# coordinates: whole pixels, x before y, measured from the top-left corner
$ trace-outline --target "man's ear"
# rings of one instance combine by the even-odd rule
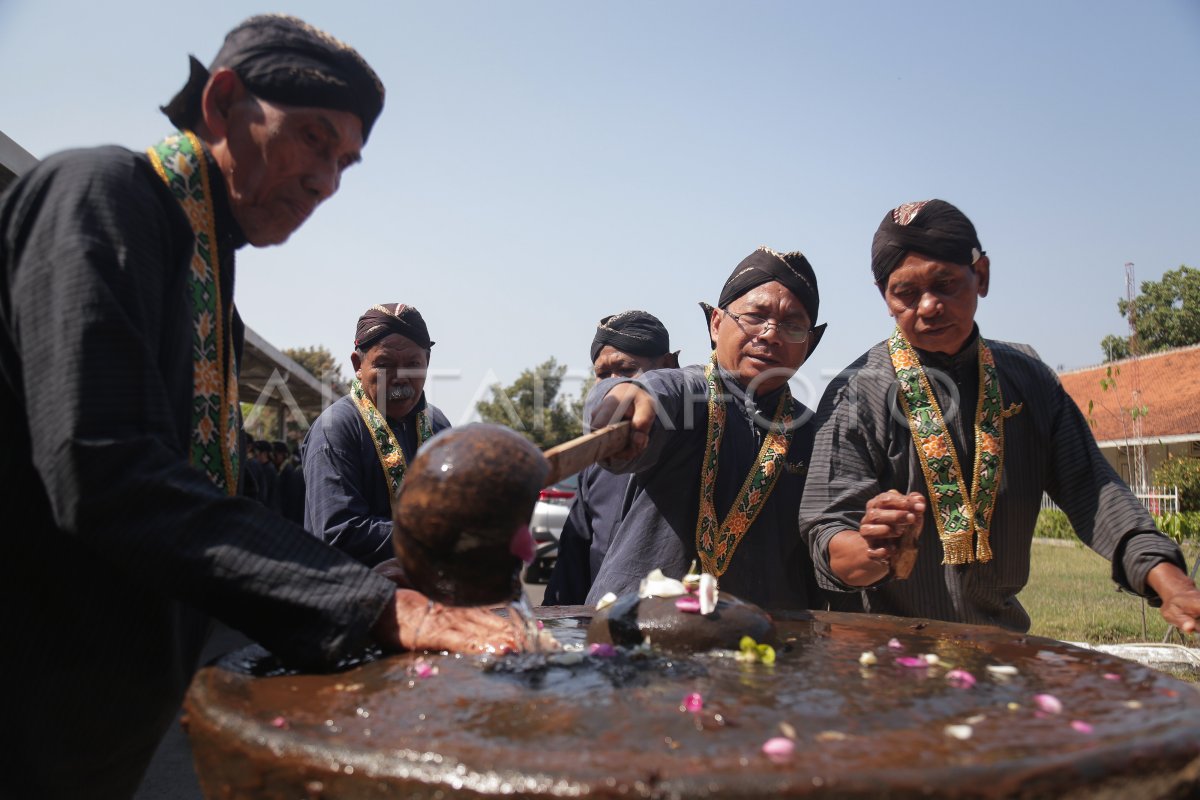
[[[362,357],[357,349],[352,352],[350,357],[353,370],[354,370],[357,377],[362,365]]]
[[[244,98],[247,92],[242,82],[235,72],[227,68],[220,68],[212,74],[203,92],[201,102],[201,116],[206,128],[217,141],[226,138],[229,128],[232,111],[236,104]]]
[[[723,314],[720,308],[714,308],[711,313],[710,320],[710,338],[713,343],[714,349],[718,336],[718,331],[722,320]]]
[[[978,287],[977,291],[979,297],[986,297],[989,289],[990,269],[990,258],[986,255],[982,255],[974,264],[973,269],[976,275],[978,283]]]

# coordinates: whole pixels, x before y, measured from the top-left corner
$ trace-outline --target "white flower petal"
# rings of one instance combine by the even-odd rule
[[[700,576],[699,589],[700,613],[706,615],[711,613],[716,610],[719,594],[717,578],[711,574],[705,573]]]
[[[949,725],[944,728],[944,734],[949,737],[961,740],[965,740],[970,739],[973,734],[973,728],[969,725],[963,724],[961,725]]]
[[[660,597],[666,598],[687,594],[687,589],[681,581],[666,577],[660,569],[654,569],[640,583],[638,594],[639,598]]]

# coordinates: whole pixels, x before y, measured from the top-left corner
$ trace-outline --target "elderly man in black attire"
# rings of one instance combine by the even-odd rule
[[[629,449],[605,465],[615,472],[633,474],[626,509],[586,600],[592,605],[605,594],[634,592],[647,572],[658,567],[669,577],[682,578],[695,560],[701,570],[719,577],[721,589],[766,608],[824,607],[796,521],[812,439],[809,409],[793,398],[787,383],[819,342],[826,325],[816,325],[819,297],[815,272],[801,252],[779,253],[762,246],[740,262],[724,285],[716,309],[702,303],[715,351],[708,365],[652,371],[638,378],[602,380],[589,394],[584,411],[594,427],[629,417],[633,430]]]
[[[584,603],[592,583],[609,548],[613,533],[620,521],[633,483],[629,475],[611,473],[597,464],[580,471],[578,489],[559,539],[557,556],[543,599],[543,605],[576,605]],[[651,370],[678,367],[678,351],[671,353],[669,334],[659,319],[644,311],[630,310],[600,319],[591,346],[590,355],[596,380],[604,380],[613,377],[633,378]]]
[[[1179,547],[1156,530],[1149,515],[1100,453],[1085,419],[1053,373],[1027,345],[984,339],[974,321],[978,300],[988,293],[991,266],[970,220],[956,207],[940,199],[903,204],[885,214],[871,246],[875,283],[897,325],[890,337],[865,353],[829,385],[819,408],[817,436],[800,518],[823,587],[860,594],[867,611],[1027,630],[1032,622],[1016,597],[1028,581],[1033,533],[1044,491],[1064,510],[1081,540],[1112,563],[1112,580],[1125,590],[1147,597],[1168,622],[1190,633],[1200,612],[1200,594],[1187,576]],[[893,575],[898,557],[909,561],[904,581]],[[916,533],[917,548],[896,547]]]
[[[398,494],[405,471],[422,443],[451,425],[443,413],[425,401],[424,388],[433,343],[424,319],[415,307],[394,303],[374,306],[359,317],[351,360],[355,371],[350,394],[333,403],[313,422],[302,447],[305,481],[305,528],[367,565],[374,566],[393,557],[392,532],[392,501]]]
[[[209,70],[192,58],[191,80],[164,111],[180,131],[140,153],[114,147],[66,152],[49,158],[14,183],[0,200],[0,477],[9,498],[0,579],[5,654],[0,671],[5,718],[0,743],[7,764],[0,794],[16,798],[119,798],[131,796],[195,669],[212,614],[260,642],[293,666],[327,668],[374,641],[387,648],[473,648],[518,646],[509,623],[482,609],[447,609],[395,584],[237,492],[241,463],[235,367],[243,330],[232,304],[234,250],[281,243],[338,187],[342,171],[355,162],[383,105],[383,87],[367,63],[350,47],[293,17],[254,17],[231,31]]]

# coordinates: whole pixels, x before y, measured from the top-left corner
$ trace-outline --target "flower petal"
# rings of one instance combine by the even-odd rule
[[[1063,709],[1062,703],[1055,696],[1048,694],[1039,694],[1034,696],[1034,702],[1039,710],[1048,714],[1060,714]]]
[[[600,658],[610,658],[616,656],[616,651],[612,644],[605,643],[591,643],[588,647],[588,655]]]
[[[960,725],[947,725],[944,729],[944,734],[949,737],[961,740],[966,740],[972,737],[973,733],[973,728],[969,725],[962,724]]]
[[[680,611],[684,613],[698,614],[701,613],[701,602],[699,598],[691,595],[687,595],[676,598],[675,603],[675,607]]]
[[[952,669],[945,674],[946,680],[953,686],[964,689],[972,688],[976,683],[976,678],[970,673],[964,670],[958,669]]]
[[[703,698],[701,694],[693,691],[684,697],[680,707],[684,711],[695,713],[702,711],[704,704]]]
[[[926,668],[930,665],[922,658],[918,657],[900,656],[895,659],[895,663],[906,668]]]
[[[699,586],[699,593],[700,613],[705,615],[713,613],[716,609],[719,597],[718,582],[716,577],[707,573],[700,575]]]
[[[785,737],[773,737],[765,742],[762,746],[762,752],[773,760],[786,760],[790,758],[794,752],[795,746],[793,741]]]
[[[673,597],[688,594],[687,589],[681,581],[666,577],[660,569],[654,569],[640,582],[638,594],[639,598],[658,597]]]

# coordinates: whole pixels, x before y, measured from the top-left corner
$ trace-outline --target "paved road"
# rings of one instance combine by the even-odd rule
[[[189,743],[177,720],[161,744],[134,800],[205,800],[199,788],[193,767]],[[206,663],[224,654],[248,645],[251,641],[241,634],[222,625],[218,625],[204,652],[201,663]],[[541,604],[545,589],[544,585],[526,584],[525,588],[531,603],[535,607]]]

